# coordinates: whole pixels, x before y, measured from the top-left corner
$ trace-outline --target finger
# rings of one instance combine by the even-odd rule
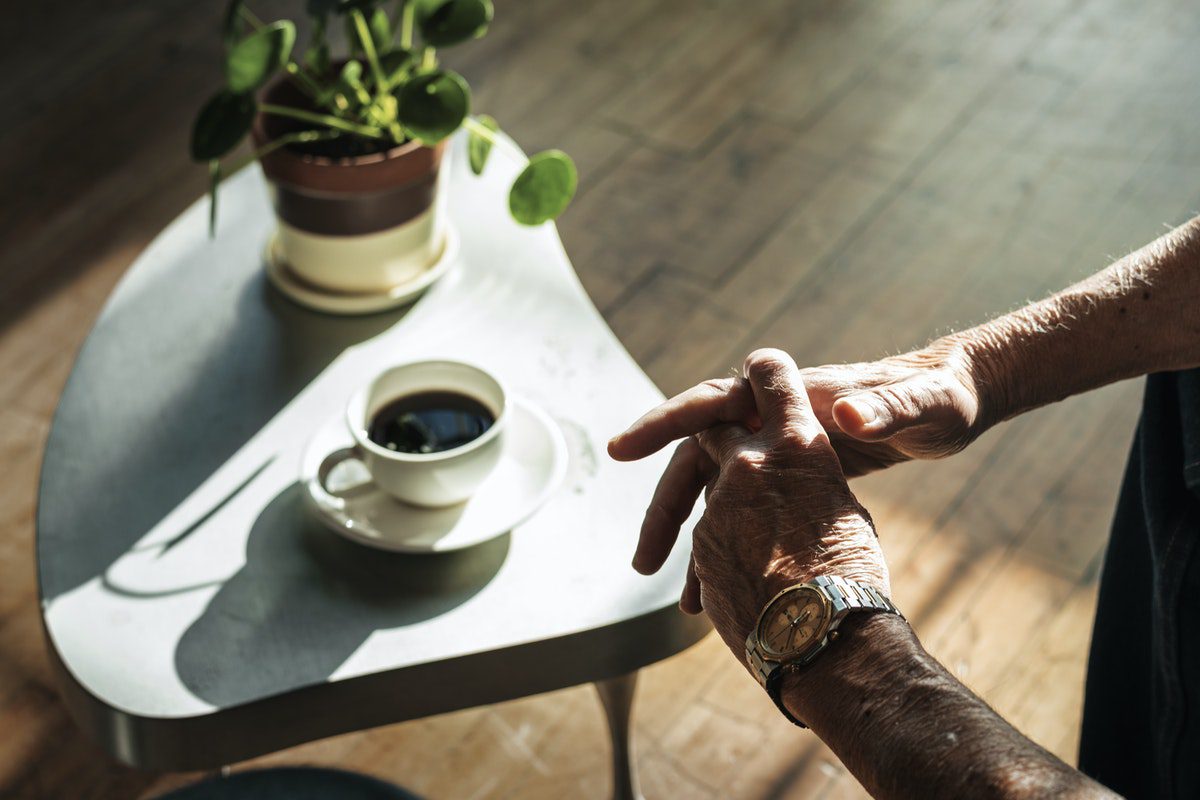
[[[694,558],[689,561],[684,587],[681,594],[680,607],[683,612],[693,615],[703,612],[700,583],[695,571]]]
[[[709,458],[719,466],[725,465],[740,452],[749,446],[753,435],[745,426],[734,423],[725,423],[713,427],[696,435],[696,440]]]
[[[700,493],[717,468],[694,439],[690,438],[679,445],[660,479],[646,512],[632,564],[633,568],[641,574],[652,574],[660,569],[674,545],[681,527],[691,514]]]
[[[833,418],[839,429],[855,439],[871,442],[887,439],[907,429],[923,424],[953,422],[969,414],[966,399],[924,376],[860,392],[841,398],[833,404]]]
[[[794,360],[783,351],[774,349],[759,349],[749,354],[745,361],[743,370],[754,396],[757,409],[764,425],[778,427],[797,420],[815,420],[801,374]]]
[[[722,422],[741,421],[749,425],[757,425],[758,417],[754,397],[745,380],[738,378],[728,378],[704,382],[662,403],[608,443],[608,451],[611,457],[620,461],[637,460],[658,451],[673,441],[693,435]]]

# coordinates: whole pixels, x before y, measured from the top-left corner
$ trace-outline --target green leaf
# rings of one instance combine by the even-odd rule
[[[303,62],[310,72],[323,79],[331,73],[331,53],[327,38],[327,15],[313,16],[313,23],[308,46],[303,57]],[[309,8],[310,15],[315,9],[310,1]]]
[[[476,175],[481,175],[485,166],[493,145],[491,141],[472,130],[469,135],[468,144],[469,161],[472,172]],[[478,115],[476,120],[481,126],[493,132],[499,131],[499,126],[495,119],[488,115]]]
[[[343,66],[338,81],[338,90],[347,95],[352,95],[360,88],[364,88],[361,80],[362,72],[362,66],[360,62],[353,60],[349,60]]]
[[[413,0],[418,3],[416,9],[417,25],[424,43],[436,47],[449,46],[484,35],[493,18],[494,10],[491,0]]]
[[[577,170],[569,156],[558,150],[549,150],[534,155],[512,186],[509,197],[509,206],[511,214],[520,224],[537,225],[556,218],[566,209],[575,193],[578,182]]]
[[[434,145],[458,129],[469,112],[470,100],[470,90],[464,79],[454,72],[438,70],[414,77],[399,88],[397,95],[399,104],[398,115],[401,123],[413,137],[428,145]]]
[[[368,25],[377,53],[383,51],[390,44],[392,37],[391,24],[387,14],[382,8],[376,8],[368,18]]]
[[[246,94],[235,94],[223,91],[211,98],[202,108],[194,124],[190,146],[191,157],[197,161],[202,162],[220,158],[235,148],[250,129],[257,109],[252,97]]]
[[[410,69],[415,63],[416,57],[413,53],[402,48],[394,48],[386,52],[383,52],[380,56],[381,67],[390,84],[394,85],[398,83],[404,72]]]
[[[309,47],[304,56],[304,64],[310,72],[318,76],[327,76],[331,69],[331,58],[330,49],[327,43],[323,41]]]
[[[241,18],[241,12],[244,6],[244,0],[230,0],[226,6],[222,22],[222,33],[227,47],[233,45],[244,27],[244,22]]]
[[[226,57],[226,80],[228,89],[234,93],[245,93],[255,90],[267,82],[289,60],[297,31],[291,21],[278,21],[243,39],[233,46]]]

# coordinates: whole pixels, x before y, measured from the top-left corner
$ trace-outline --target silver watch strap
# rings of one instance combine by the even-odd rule
[[[823,575],[815,578],[811,583],[820,588],[830,600],[836,617],[853,610],[863,609],[878,610],[896,614],[904,619],[903,615],[887,596],[880,592],[872,586],[849,581],[837,575]]]

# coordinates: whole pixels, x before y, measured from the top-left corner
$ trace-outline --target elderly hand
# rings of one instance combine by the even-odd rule
[[[634,560],[635,569],[648,574],[660,569],[702,490],[707,489],[706,509],[693,534],[693,560],[680,606],[692,614],[704,608],[718,631],[741,660],[746,638],[764,604],[779,590],[822,574],[837,574],[890,593],[888,571],[869,516],[849,490],[837,457],[809,402],[800,372],[789,356],[777,350],[759,350],[747,357],[745,391],[752,402],[740,410],[739,421],[715,425],[680,444],[656,491],[646,516]]]
[[[984,430],[995,415],[984,412],[980,388],[995,382],[983,381],[976,363],[960,340],[947,338],[911,353],[870,362],[809,368],[801,372],[815,416],[826,431],[847,477],[856,477],[906,460],[939,458],[960,451]],[[669,443],[724,422],[736,422],[753,427],[759,423],[751,390],[743,378],[709,380],[671,399],[649,413],[609,443],[609,454],[619,460],[636,460],[657,451]]]

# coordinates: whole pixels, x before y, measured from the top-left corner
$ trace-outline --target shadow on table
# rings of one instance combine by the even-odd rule
[[[123,293],[117,320],[102,321],[92,333],[71,377],[47,445],[39,511],[39,564],[43,599],[51,600],[102,574],[230,458],[347,348],[377,336],[401,319],[408,309],[358,317],[335,317],[301,308],[267,285],[257,255],[227,270],[240,274],[226,280],[212,274],[218,257],[206,251],[192,255],[171,272],[174,279]]]
[[[416,556],[376,551],[341,539],[314,520],[304,506],[301,486],[297,483],[278,495],[261,513],[248,536],[246,566],[221,587],[204,612],[183,635],[175,654],[176,671],[187,688],[199,698],[218,706],[228,706],[327,680],[374,631],[396,628],[434,618],[469,600],[493,578],[508,555],[509,535],[459,552]]]

